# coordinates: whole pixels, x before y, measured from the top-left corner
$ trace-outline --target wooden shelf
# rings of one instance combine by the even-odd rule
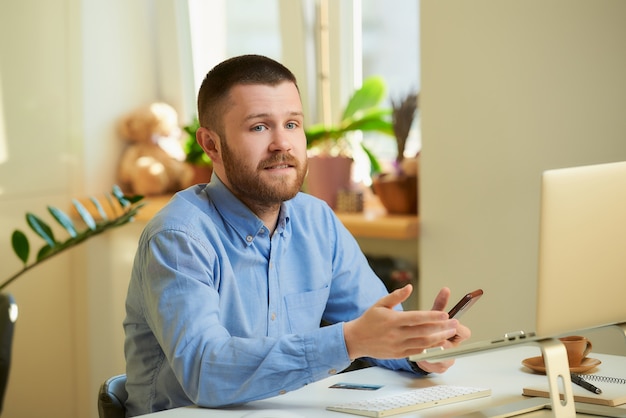
[[[364,208],[363,212],[354,213],[340,212],[336,212],[337,216],[351,233],[357,238],[367,238],[401,240],[417,239],[419,230],[419,219],[417,215],[396,215],[388,214],[378,198],[370,190],[366,190],[364,194]]]
[[[419,230],[419,221],[418,216],[378,214],[366,211],[362,213],[337,213],[337,216],[350,232],[357,238],[371,238],[400,240],[411,239],[417,239]]]
[[[350,232],[357,238],[369,238],[399,240],[417,239],[419,230],[419,217],[412,215],[389,215],[377,200],[371,200],[366,205],[364,212],[357,213],[337,212],[337,216]],[[160,196],[149,196],[144,199],[145,205],[139,212],[135,218],[136,221],[148,222],[171,198],[171,195],[164,195]],[[91,211],[93,207],[88,198],[79,199],[84,206]],[[97,212],[93,209],[94,216],[97,217]]]

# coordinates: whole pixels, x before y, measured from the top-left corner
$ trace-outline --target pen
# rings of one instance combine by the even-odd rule
[[[578,375],[573,373],[571,373],[571,378],[572,382],[582,387],[591,392],[598,394],[602,393],[601,389],[588,382]]]

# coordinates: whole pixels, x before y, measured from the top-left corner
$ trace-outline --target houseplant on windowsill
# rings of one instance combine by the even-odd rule
[[[399,102],[392,101],[393,130],[397,145],[397,155],[394,166],[394,171],[374,175],[372,185],[381,202],[390,214],[418,214],[418,173],[419,151],[414,157],[408,158],[404,156],[407,139],[418,108],[418,93],[410,92]]]
[[[209,156],[204,151],[198,143],[196,139],[196,131],[199,129],[200,125],[197,117],[194,117],[191,123],[182,128],[187,135],[183,142],[183,149],[186,155],[185,161],[192,165],[194,172],[193,184],[204,183],[209,183],[212,173],[212,162]]]
[[[375,156],[362,142],[359,138],[350,138],[350,134],[357,131],[374,131],[393,136],[393,131],[391,119],[391,109],[379,106],[386,94],[386,84],[381,76],[372,76],[365,80],[360,88],[355,91],[349,100],[342,114],[340,121],[335,125],[316,124],[309,127],[305,130],[309,152],[309,171],[307,179],[307,191],[312,194],[327,201],[331,207],[335,208],[337,193],[341,190],[349,190],[351,182],[352,155],[356,148],[362,149],[370,161],[372,173],[381,172],[380,164]]]

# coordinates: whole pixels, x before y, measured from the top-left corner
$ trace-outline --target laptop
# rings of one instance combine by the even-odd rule
[[[542,174],[540,220],[539,263],[535,330],[514,330],[510,333],[490,340],[463,344],[454,348],[445,349],[438,347],[410,357],[414,361],[453,358],[480,351],[530,342],[589,329],[621,324],[622,329],[626,332],[626,161],[578,167],[548,170]]]

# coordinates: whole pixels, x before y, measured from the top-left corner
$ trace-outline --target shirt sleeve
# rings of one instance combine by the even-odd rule
[[[389,360],[385,360],[373,359],[372,362],[373,364],[393,370],[399,370],[412,372],[420,376],[424,376],[430,374],[420,368],[416,363],[406,359]]]
[[[357,241],[337,218],[335,225],[337,240],[336,248],[334,252],[332,290],[327,309],[325,318],[330,324],[341,321],[346,322],[359,317],[371,306],[388,293],[382,281],[371,268]],[[419,375],[425,374],[417,365],[413,366],[407,359],[384,359],[366,358],[367,363],[393,370],[400,370],[413,372]],[[402,310],[402,305],[397,305],[395,309]]]
[[[175,231],[166,231],[154,236],[139,248],[138,276],[141,290],[141,302],[146,320],[176,378],[191,401],[200,406],[217,407],[241,403],[273,396],[296,389],[334,373],[348,366],[350,361],[345,347],[342,324],[322,328],[303,334],[288,334],[278,338],[262,337],[249,338],[231,335],[220,321],[220,305],[229,302],[220,300],[218,272],[219,264],[210,259],[214,254],[202,241],[191,239],[188,235]]]

